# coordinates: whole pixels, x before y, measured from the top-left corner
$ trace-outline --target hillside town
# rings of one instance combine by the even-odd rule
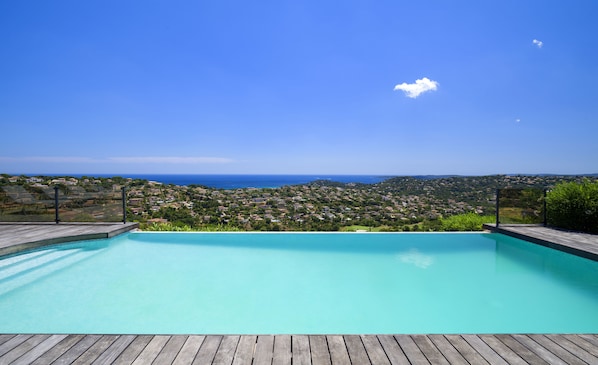
[[[277,188],[249,188],[226,190],[195,185],[181,186],[144,180],[118,177],[109,178],[75,177],[12,176],[0,174],[0,220],[18,220],[22,212],[51,216],[51,205],[57,188],[61,193],[61,213],[66,219],[87,221],[122,220],[122,192],[124,188],[128,219],[140,222],[143,227],[168,223],[174,226],[202,229],[290,231],[334,231],[354,227],[377,227],[382,230],[395,231],[427,230],[429,225],[441,218],[472,212],[479,215],[491,215],[495,213],[496,188],[548,188],[559,182],[583,179],[578,176],[542,176],[502,175],[471,177],[417,178],[413,177],[394,177],[376,184],[339,183],[331,181],[315,181],[309,184],[284,186]]]

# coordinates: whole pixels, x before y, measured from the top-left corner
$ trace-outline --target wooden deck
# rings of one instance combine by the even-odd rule
[[[0,257],[11,254],[48,245],[79,240],[109,238],[133,229],[138,228],[138,223],[62,223],[58,224],[52,223],[4,223],[0,222]]]
[[[489,230],[508,235],[572,254],[598,261],[598,235],[567,231],[539,225],[532,225],[500,224],[498,228],[493,224],[485,224],[484,227]]]
[[[229,364],[233,365],[286,364],[290,365],[307,364],[317,365],[352,364],[542,364],[598,364],[598,336],[585,334],[551,335],[518,335],[308,335],[244,335],[210,336],[196,335],[187,336],[145,335],[0,335],[0,364]]]

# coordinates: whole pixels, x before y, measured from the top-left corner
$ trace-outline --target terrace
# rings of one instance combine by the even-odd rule
[[[0,257],[7,255],[48,245],[73,241],[94,239],[109,238],[128,231],[138,228],[138,223],[97,223],[93,222],[81,223],[65,223],[57,224],[48,222],[26,223],[20,223],[0,222]]]
[[[163,335],[152,336],[122,335],[0,335],[0,359],[1,363],[32,364],[67,363],[98,364],[254,364],[311,364],[315,365],[326,364],[486,364],[595,364],[598,360],[598,335],[517,335],[315,335],[228,335],[224,336],[184,335],[171,336]]]

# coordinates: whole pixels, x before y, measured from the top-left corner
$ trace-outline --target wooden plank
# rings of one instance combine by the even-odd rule
[[[222,336],[207,336],[203,342],[194,360],[193,364],[197,365],[202,364],[211,364],[217,351],[222,339]]]
[[[0,257],[40,247],[61,243],[101,238],[108,238],[138,228],[138,223],[132,222],[124,223],[70,223],[54,224],[42,223],[34,224],[30,223],[14,224],[8,224],[4,223],[0,224]]]
[[[16,335],[13,334],[0,334],[0,345],[1,345],[7,341],[11,339]]]
[[[202,344],[206,336],[195,335],[187,337],[183,346],[177,356],[173,362],[173,365],[187,365],[192,363]]]
[[[56,360],[55,363],[57,365],[67,364],[71,364],[97,341],[101,338],[101,335],[86,335],[78,342]]]
[[[394,337],[390,335],[379,335],[378,338],[382,347],[387,355],[389,360],[392,365],[398,365],[411,364],[408,360]]]
[[[309,338],[312,365],[331,365],[330,353],[328,347],[326,336],[322,335],[310,335]]]
[[[519,356],[528,364],[537,365],[548,365],[548,363],[533,352],[510,335],[505,334],[503,335],[495,335],[494,337],[499,340],[508,347]]]
[[[16,335],[1,345],[0,346],[0,358],[5,354],[7,353],[19,345],[27,340],[31,337],[33,336],[30,335]]]
[[[136,336],[134,340],[130,343],[116,360],[115,363],[124,365],[125,364],[131,364],[138,356],[152,339],[154,337],[146,334],[142,336]]]
[[[136,336],[132,335],[121,335],[93,362],[94,365],[112,364],[128,346],[132,343]]]
[[[449,365],[449,363],[442,353],[438,350],[434,344],[427,336],[423,335],[412,335],[411,337],[430,363],[435,364]]]
[[[170,336],[156,335],[152,339],[143,350],[131,365],[136,365],[151,364],[156,358],[164,346],[170,338]]]
[[[589,364],[595,363],[598,364],[598,357],[595,356],[588,352],[583,348],[579,346],[575,343],[571,341],[566,337],[561,335],[546,335],[546,337],[554,342],[578,358]]]
[[[430,363],[425,356],[420,350],[416,344],[410,336],[406,335],[395,335],[395,339],[396,339],[399,345],[411,364],[418,365],[425,365]]]
[[[370,364],[370,362],[367,353],[363,344],[360,336],[356,335],[347,335],[343,336],[345,341],[346,347],[352,364]]]
[[[330,351],[331,361],[333,365],[340,364],[349,364],[350,360],[349,356],[343,336],[335,335],[326,335],[328,346]]]
[[[429,335],[430,340],[433,342],[436,347],[443,355],[447,361],[451,364],[464,364],[468,362],[465,359],[453,346],[443,335]]]
[[[370,361],[374,365],[390,365],[390,362],[382,346],[379,341],[378,337],[374,335],[362,335],[361,340]]]
[[[217,351],[212,365],[230,365],[232,364],[235,352],[241,336],[224,336]]]
[[[291,341],[292,361],[293,365],[311,365],[311,358],[309,341],[309,337],[305,335],[291,335]]]
[[[171,336],[170,338],[154,361],[154,363],[159,364],[173,364],[174,360],[182,348],[187,339],[187,336]]]
[[[598,357],[598,344],[594,345],[590,342],[589,342],[580,335],[566,334],[568,335],[562,335],[562,336],[575,344],[586,351],[590,354],[595,357]]]
[[[533,340],[565,362],[565,363],[573,365],[586,365],[586,363],[579,358],[580,357],[575,356],[565,349],[547,337],[543,335],[533,335]]]
[[[274,345],[274,336],[268,335],[261,335],[257,337],[257,341],[253,363],[253,365],[271,365],[273,357]]]
[[[84,335],[68,335],[58,343],[34,361],[33,361],[31,365],[46,365],[52,363],[61,356],[84,337]]]
[[[240,339],[233,359],[233,365],[251,365],[253,357],[257,336],[252,335],[252,336],[247,335],[243,335]]]
[[[291,345],[291,335],[277,335],[274,339],[274,344],[273,365],[291,365],[292,358]]]
[[[39,336],[32,336],[18,345],[13,348],[2,356],[2,362],[8,364],[14,361],[29,351],[43,341],[49,337],[49,335],[43,335]]]
[[[598,261],[598,235],[587,234],[576,232],[569,232],[541,226],[509,225],[500,225],[497,229],[494,224],[486,225],[490,230],[521,239],[572,254]]]
[[[32,349],[27,353],[18,359],[14,364],[30,364],[47,352],[68,336],[66,335],[51,335]],[[40,337],[45,337],[44,335]]]
[[[468,335],[466,334],[461,337],[470,344],[469,345],[473,348],[483,357],[491,364],[508,365],[506,361],[491,348],[488,344],[483,341],[476,335]]]
[[[524,365],[528,363],[520,357],[516,353],[497,338],[492,335],[480,335],[479,338],[487,344],[491,348],[503,359],[509,364],[519,365],[518,364]]]
[[[459,335],[446,335],[445,337],[455,348],[469,363],[478,365],[485,364],[489,363],[478,353]]]
[[[533,352],[540,357],[550,364],[555,365],[561,365],[566,364],[562,360],[552,353],[533,340],[527,335],[516,334],[512,336],[514,338]]]
[[[597,347],[598,347],[598,335],[586,334],[578,334],[579,337],[592,344]]]
[[[103,352],[107,350],[118,337],[114,335],[104,335],[86,351],[76,360],[71,364],[76,365],[82,364],[85,365],[90,364],[96,360]]]

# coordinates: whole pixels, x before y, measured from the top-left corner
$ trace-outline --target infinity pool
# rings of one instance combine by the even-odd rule
[[[239,334],[505,333],[598,333],[598,263],[496,233],[421,234],[397,233],[153,233],[133,232],[116,238],[67,244],[0,259],[0,333]]]

